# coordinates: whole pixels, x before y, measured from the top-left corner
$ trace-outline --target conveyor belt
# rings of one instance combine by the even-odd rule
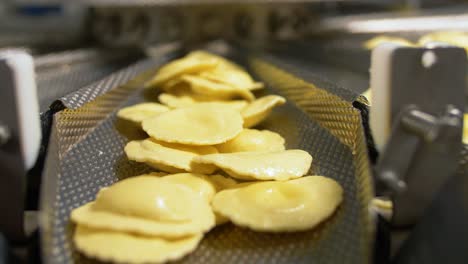
[[[297,73],[293,64],[288,66],[279,57],[267,55],[252,56],[247,53],[241,54],[229,49],[225,55],[245,65],[258,78],[268,85],[267,93],[281,93],[291,100],[283,107],[278,109],[262,127],[276,131],[285,136],[288,148],[300,148],[309,151],[314,158],[314,164],[311,172],[334,178],[345,188],[345,203],[331,219],[315,230],[291,234],[263,234],[242,229],[230,224],[218,227],[209,233],[195,252],[181,262],[186,263],[326,263],[369,263],[371,259],[374,223],[367,207],[373,195],[373,190],[360,111],[352,106],[357,94],[343,89],[325,80],[318,80],[313,73],[307,76],[307,69]],[[146,166],[127,161],[122,151],[124,144],[136,133],[121,128],[116,118],[116,111],[121,107],[143,101],[142,84],[150,75],[144,74],[129,82],[120,77],[127,74],[124,70],[95,85],[107,92],[85,105],[66,96],[62,98],[67,109],[55,114],[44,177],[41,207],[43,253],[45,262],[71,263],[89,263],[90,260],[75,252],[70,241],[73,227],[69,222],[69,214],[72,209],[94,198],[97,191],[121,178],[140,174],[149,170]],[[149,61],[148,65],[154,67],[168,61],[174,54],[167,54]],[[297,94],[304,94],[299,99]]]

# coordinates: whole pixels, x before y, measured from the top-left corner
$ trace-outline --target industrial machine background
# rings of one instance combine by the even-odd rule
[[[56,99],[65,98],[83,88],[99,91],[100,88],[121,84],[132,79],[141,71],[141,59],[179,48],[183,51],[199,47],[212,40],[223,39],[245,51],[259,53],[267,51],[279,58],[281,68],[294,69],[299,76],[315,75],[318,79],[327,79],[337,86],[349,89],[355,96],[369,87],[370,51],[363,49],[362,41],[379,34],[402,36],[414,40],[424,33],[436,30],[468,30],[467,6],[460,1],[285,1],[200,1],[178,0],[173,1],[153,0],[121,1],[111,0],[85,0],[72,3],[48,0],[38,2],[8,0],[0,4],[0,49],[15,47],[27,50],[33,55],[34,60],[43,134],[41,153],[34,168],[27,172],[26,227],[34,233],[19,243],[10,243],[10,257],[26,260],[24,248],[32,248],[37,254],[37,217],[39,190],[46,155],[53,116],[65,107]],[[452,263],[465,259],[467,254],[462,245],[466,245],[468,236],[462,220],[468,218],[465,192],[467,175],[466,146],[461,155],[461,161],[455,176],[449,176],[441,192],[435,195],[434,202],[412,228],[398,229],[390,228],[383,219],[379,223],[374,255],[376,264],[393,261],[397,263],[437,263],[445,258]],[[123,69],[127,73],[118,82],[102,85],[107,76]],[[377,160],[372,141],[368,139],[370,160]],[[364,114],[367,110],[365,103],[355,102],[355,106]],[[29,254],[29,260],[37,260],[38,255]],[[436,225],[442,225],[439,232],[432,232]],[[441,215],[446,215],[454,221],[448,222]],[[92,97],[82,97],[84,103]],[[450,239],[444,246],[438,243]],[[1,184],[8,182],[7,178],[3,178]],[[51,186],[41,186],[49,191]],[[0,248],[3,241],[0,236]]]

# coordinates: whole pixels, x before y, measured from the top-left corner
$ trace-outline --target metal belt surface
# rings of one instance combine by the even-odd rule
[[[183,259],[183,263],[370,263],[374,229],[373,218],[368,209],[373,190],[366,144],[360,111],[352,106],[357,95],[326,82],[304,72],[300,73],[271,56],[254,56],[228,51],[224,55],[246,66],[255,77],[267,84],[266,93],[278,93],[287,97],[288,103],[274,111],[271,117],[262,124],[261,128],[279,132],[286,140],[288,148],[300,148],[309,152],[314,158],[310,174],[321,174],[335,179],[343,186],[346,196],[341,207],[330,219],[314,230],[289,234],[271,234],[254,232],[228,224],[217,227],[208,233],[195,252]],[[145,137],[143,133],[124,124],[115,117],[119,108],[153,98],[155,95],[142,92],[142,84],[153,74],[156,67],[171,59],[174,54],[166,54],[142,63],[153,70],[139,75],[135,78],[119,78],[124,75],[128,77],[145,70],[132,68],[123,71],[76,93],[61,99],[67,108],[55,115],[44,176],[41,205],[41,229],[43,254],[45,263],[92,263],[95,262],[74,251],[71,239],[74,226],[69,221],[69,213],[75,208],[94,199],[99,189],[115,182],[120,179],[141,174],[150,170],[148,166],[128,161],[123,152],[124,145],[131,139]],[[87,103],[74,100],[79,94],[86,97]],[[91,89],[100,91],[87,98],[85,93]]]

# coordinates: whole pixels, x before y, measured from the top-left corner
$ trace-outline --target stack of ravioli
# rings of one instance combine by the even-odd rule
[[[251,128],[266,119],[274,107],[284,104],[286,99],[273,94],[256,99],[252,91],[263,88],[263,84],[255,81],[243,68],[219,56],[202,51],[195,51],[182,58],[171,62],[160,68],[154,78],[147,83],[148,88],[159,93],[159,102],[142,103],[122,109],[118,113],[118,117],[135,123],[148,135],[148,139],[131,141],[126,145],[124,150],[129,160],[145,163],[159,172],[128,178],[100,190],[95,200],[74,210],[71,215],[71,220],[77,224],[74,240],[75,247],[85,255],[106,261],[129,263],[160,263],[179,259],[196,249],[204,234],[216,226],[230,221],[236,225],[262,232],[290,232],[311,229],[330,216],[342,201],[343,191],[340,185],[332,179],[321,176],[305,176],[310,169],[312,158],[306,151],[295,149],[286,150],[284,137],[275,132]]]

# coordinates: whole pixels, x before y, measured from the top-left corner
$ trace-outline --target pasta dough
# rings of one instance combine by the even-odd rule
[[[271,131],[266,130],[244,129],[239,135],[225,143],[216,146],[220,153],[246,152],[249,151],[280,151],[285,150],[285,141],[283,137],[276,133]]]
[[[102,261],[111,261],[117,263],[159,263],[177,260],[195,250],[203,236],[199,234],[176,239],[172,239],[150,236],[144,236],[127,233],[118,232],[102,229],[96,229],[78,225],[75,232],[74,239],[74,243],[77,249],[86,255]]]
[[[132,106],[126,107],[118,111],[117,116],[120,118],[131,121],[137,123],[141,123],[144,119],[157,116],[162,113],[169,111],[169,108],[163,105],[156,103],[143,103],[137,104]]]
[[[173,110],[160,115],[154,118],[144,120],[142,124],[143,130],[147,132],[152,138],[166,142],[193,145],[211,145],[223,143],[237,136],[242,130],[242,126],[243,122],[242,118],[238,112],[231,109],[221,109],[215,105],[193,105],[195,106]]]
[[[201,98],[188,95],[176,95],[164,93],[159,96],[159,101],[169,107],[174,108],[180,108],[193,106],[194,104],[198,104],[202,103],[207,104],[209,103],[216,106],[220,108],[232,108],[233,110],[240,111],[247,105],[247,102],[243,100],[239,100],[225,101],[206,99],[201,99]]]
[[[216,147],[208,146],[188,146],[177,144],[171,144],[148,139],[142,140],[132,141],[127,144],[125,148],[125,152],[128,158],[131,160],[139,162],[143,162],[157,169],[172,173],[184,172],[184,171],[210,174],[214,172],[216,168],[213,166],[207,165],[192,164],[193,158],[199,155],[217,153]]]
[[[287,101],[283,97],[275,95],[269,95],[258,99],[254,101],[244,108],[241,113],[244,120],[244,127],[249,128],[254,126],[258,124],[268,117],[272,110],[276,106],[282,105]]]
[[[167,238],[175,238],[207,232],[215,225],[214,215],[208,202],[197,193],[190,189],[171,182],[165,181],[153,176],[140,176],[123,180],[109,187],[100,190],[95,201],[84,205],[72,211],[71,218],[77,224],[97,229],[104,229],[132,233],[149,236],[159,236]]]
[[[285,182],[262,182],[250,184],[245,187],[229,189],[222,191],[215,195],[213,202],[213,209],[218,213],[228,218],[237,225],[245,226],[257,231],[268,232],[287,232],[307,230],[313,228],[331,215],[332,215],[343,199],[343,191],[340,185],[332,179],[320,176],[308,176]]]
[[[266,152],[245,152],[213,154],[195,157],[192,163],[207,164],[215,165],[233,177],[238,179],[247,180],[286,180],[300,177],[306,174],[311,166],[312,158],[308,153],[302,150],[284,150],[286,151]]]
[[[160,68],[154,78],[149,81],[146,85],[148,87],[158,86],[163,84],[173,79],[178,77],[183,74],[200,72],[204,70],[211,69],[217,66],[219,62],[219,60],[215,58],[202,58],[195,56],[191,56],[189,55],[180,59],[174,60]]]
[[[225,100],[240,97],[249,101],[255,100],[255,97],[249,89],[245,88],[240,88],[229,84],[221,83],[213,81],[194,75],[185,75],[180,78],[185,81],[191,85],[191,88],[194,93],[199,94],[205,95]]]

